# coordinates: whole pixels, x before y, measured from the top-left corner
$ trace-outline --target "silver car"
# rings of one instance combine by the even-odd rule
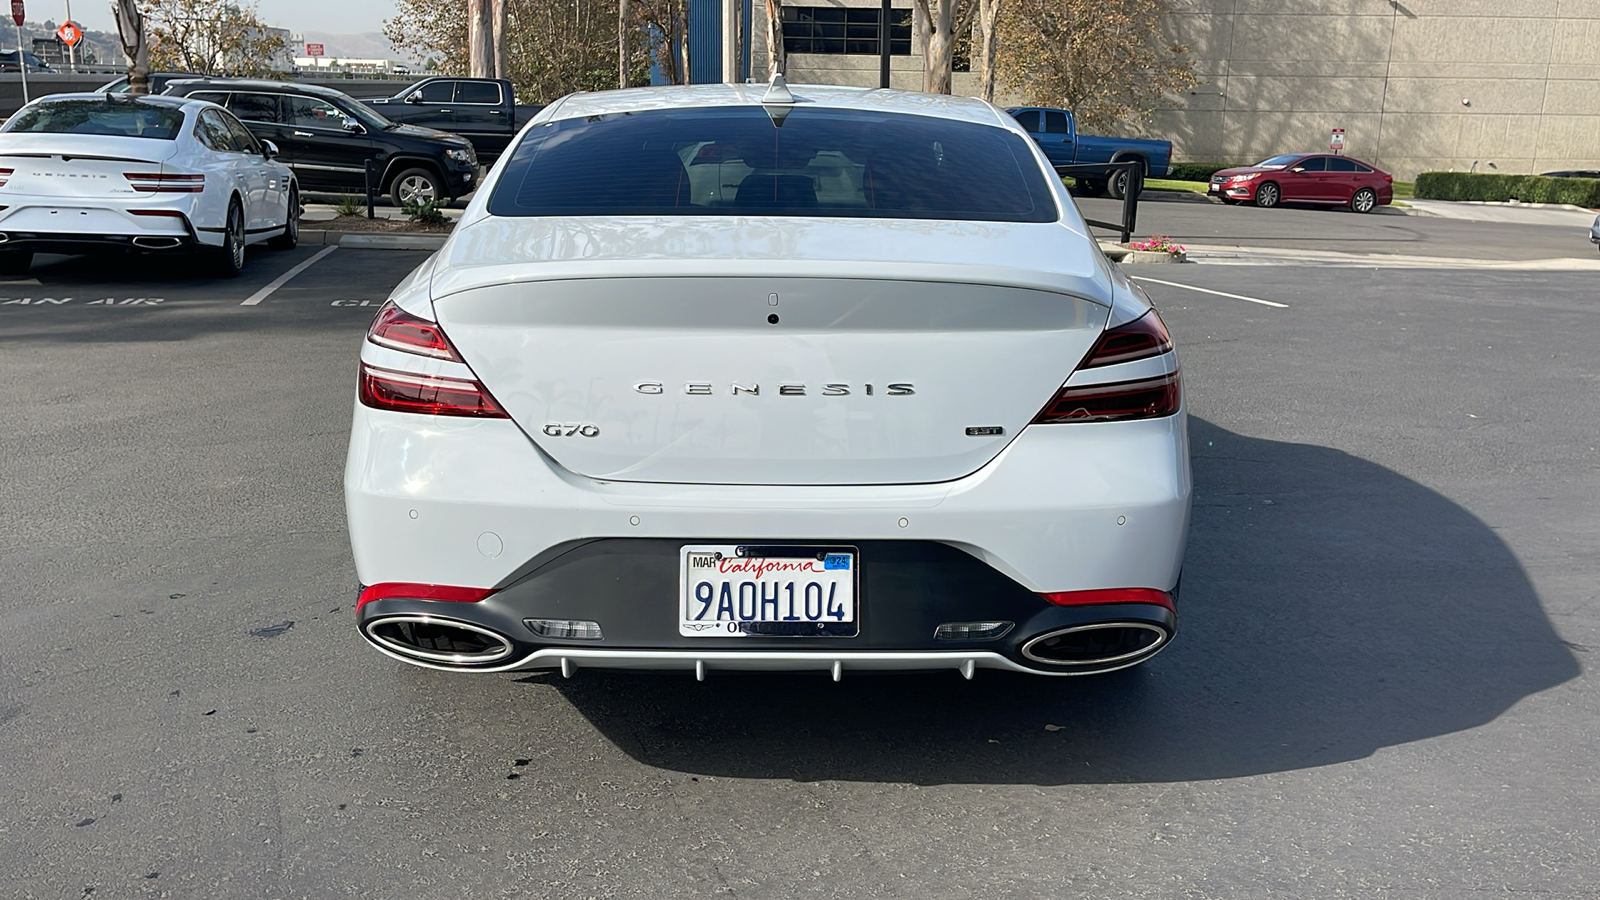
[[[1597,249],[1600,249],[1600,215],[1597,215],[1595,221],[1591,224],[1590,231],[1590,240],[1597,245]]]

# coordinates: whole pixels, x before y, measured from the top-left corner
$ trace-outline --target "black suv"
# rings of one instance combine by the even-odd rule
[[[261,140],[270,140],[280,148],[280,161],[291,167],[304,191],[363,192],[366,161],[374,159],[374,188],[389,195],[399,207],[416,202],[449,201],[473,191],[482,175],[474,147],[465,138],[435,130],[392,122],[355,99],[333,89],[279,82],[218,78],[180,80],[169,85],[164,94],[207,100],[225,106]]]

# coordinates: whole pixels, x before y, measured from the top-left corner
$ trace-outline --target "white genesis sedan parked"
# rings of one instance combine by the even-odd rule
[[[298,237],[298,192],[291,170],[274,160],[276,148],[260,142],[232,115],[216,104],[179,98],[104,94],[62,94],[41,98],[22,108],[0,128],[0,274],[26,273],[36,252],[85,253],[109,251],[159,253],[198,251],[209,256],[217,275],[234,276],[242,269],[246,245],[266,240],[280,248],[294,248]]]
[[[1171,640],[1192,488],[1178,362],[1163,322],[1139,290],[1099,252],[1061,182],[1029,136],[1000,108],[960,97],[776,83],[631,90],[572,95],[540,112],[495,167],[445,246],[396,289],[364,341],[344,488],[359,579],[358,628],[380,652],[424,667],[485,672],[543,668],[752,669],[955,669],[970,678],[977,667],[1056,675],[1109,671],[1146,660]]]

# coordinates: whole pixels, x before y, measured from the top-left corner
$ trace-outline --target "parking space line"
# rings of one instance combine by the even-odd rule
[[[1135,280],[1179,288],[1241,300],[1275,308],[1288,308],[1287,304],[1226,292],[1179,283],[1166,281],[1140,276],[1129,276]]]
[[[338,248],[338,245],[330,245],[286,272],[243,301],[240,305],[249,306],[257,305],[289,281]]]

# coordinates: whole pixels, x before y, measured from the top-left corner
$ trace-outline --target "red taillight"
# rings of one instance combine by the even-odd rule
[[[360,610],[364,605],[375,600],[395,598],[434,600],[461,602],[478,602],[494,594],[496,589],[473,588],[417,583],[381,583],[366,587],[359,596],[356,610]]]
[[[0,168],[0,187],[4,187],[8,180],[14,173],[14,169],[10,168]]]
[[[1051,592],[1039,593],[1041,597],[1052,604],[1062,606],[1071,606],[1122,603],[1143,603],[1159,605],[1171,610],[1175,609],[1171,596],[1167,592],[1146,588],[1123,588],[1061,592]]]
[[[1077,422],[1119,421],[1166,417],[1177,413],[1181,405],[1180,373],[1173,372],[1156,378],[1125,382],[1063,387],[1052,401],[1033,420],[1034,424],[1053,424]]]
[[[1104,332],[1085,359],[1077,368],[1084,369],[1129,362],[1163,354],[1172,350],[1172,342],[1163,321],[1153,308],[1138,319]]]
[[[1177,371],[1156,377],[1121,382],[1062,387],[1051,401],[1033,420],[1034,424],[1129,420],[1164,417],[1176,414],[1181,406],[1181,379]],[[1078,368],[1082,370],[1130,362],[1162,355],[1172,350],[1172,343],[1161,317],[1152,309],[1137,320],[1105,331]]]
[[[361,404],[377,409],[428,415],[492,418],[508,418],[507,414],[477,381],[395,371],[362,364],[358,394]]]
[[[204,191],[205,174],[127,173],[123,174],[135,190],[150,193],[199,193]]]
[[[368,332],[368,340],[378,345],[392,349],[452,361],[461,361],[438,324],[410,314],[389,301],[380,309]]]

